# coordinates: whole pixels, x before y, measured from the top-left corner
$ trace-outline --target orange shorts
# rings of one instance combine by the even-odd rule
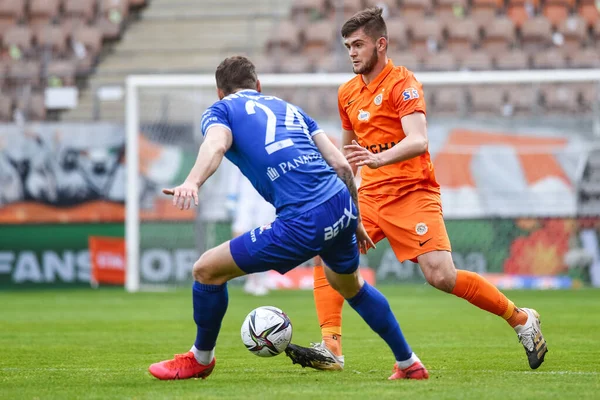
[[[443,219],[440,195],[423,190],[415,190],[400,197],[392,195],[359,195],[360,210],[364,225],[371,239],[376,243],[386,237],[399,261],[409,260],[416,262],[419,255],[436,250],[444,250],[451,251],[450,243]]]

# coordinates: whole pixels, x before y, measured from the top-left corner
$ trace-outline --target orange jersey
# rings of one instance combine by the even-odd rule
[[[390,59],[388,63],[381,73],[368,86],[363,82],[362,75],[358,75],[340,87],[338,94],[338,107],[343,129],[354,131],[360,145],[374,153],[389,149],[406,137],[400,119],[414,112],[427,112],[421,83],[417,81],[412,72],[402,66],[395,67]],[[363,167],[361,171],[362,180],[359,191],[364,194],[391,194],[401,196],[416,189],[423,189],[439,193],[439,185],[436,180],[429,152],[420,156],[404,161],[374,169]]]

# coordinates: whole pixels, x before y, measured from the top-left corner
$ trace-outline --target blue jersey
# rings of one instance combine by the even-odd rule
[[[254,90],[244,90],[228,96],[212,105],[203,115],[201,125],[203,136],[212,126],[219,125],[231,130],[233,140],[232,146],[225,155],[229,160],[235,164],[264,198],[275,207],[279,218],[287,219],[305,212],[328,200],[345,187],[333,169],[326,163],[312,139],[314,135],[322,133],[316,122],[299,108],[276,97],[264,95]]]

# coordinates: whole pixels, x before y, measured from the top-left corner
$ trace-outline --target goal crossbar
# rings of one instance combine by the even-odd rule
[[[469,71],[447,72],[415,72],[416,77],[422,84],[448,85],[469,84],[541,83],[548,82],[574,83],[579,82],[600,81],[600,69],[563,69],[559,70],[529,70],[497,71]],[[355,74],[337,73],[317,73],[315,74],[261,74],[259,78],[263,86],[276,85],[280,87],[311,86],[320,86],[325,87],[338,86],[352,78]],[[141,86],[162,87],[204,87],[215,84],[214,75],[206,74],[202,75],[134,75],[127,77],[126,84],[128,90]]]

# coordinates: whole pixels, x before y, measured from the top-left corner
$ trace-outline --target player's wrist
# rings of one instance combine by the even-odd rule
[[[379,168],[385,165],[386,165],[385,156],[384,157],[385,152],[384,150],[384,152],[376,154],[375,156],[376,164],[375,169]]]
[[[195,186],[198,190],[200,186],[198,182],[198,179],[194,179],[193,177],[188,177],[185,181],[184,183],[185,185],[194,186]]]

